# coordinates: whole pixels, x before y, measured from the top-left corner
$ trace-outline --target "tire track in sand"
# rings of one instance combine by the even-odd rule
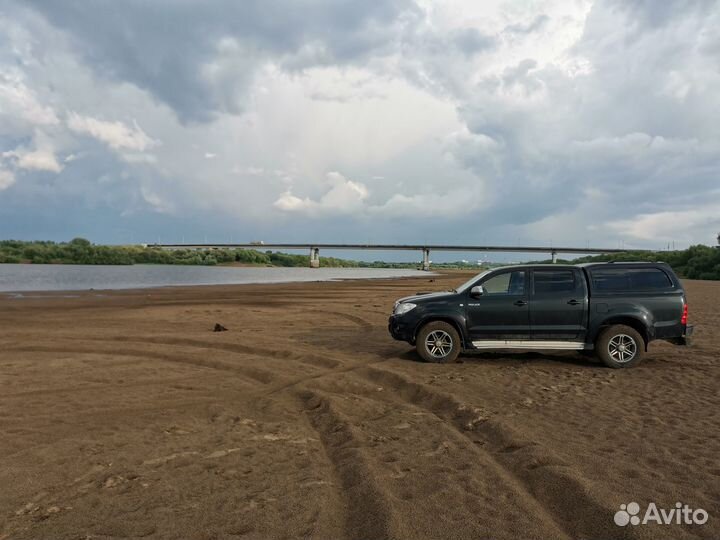
[[[366,376],[363,370],[358,370],[354,379],[332,381],[332,395],[341,400],[337,406],[366,436],[362,441],[373,463],[378,465],[378,481],[390,493],[389,500],[396,502],[393,513],[400,512],[396,519],[403,533],[433,530],[436,535],[440,529],[434,530],[437,522],[423,520],[434,511],[439,500],[454,510],[443,515],[444,524],[450,527],[460,519],[470,519],[457,533],[463,537],[490,538],[504,526],[493,510],[495,499],[512,504],[516,515],[512,525],[527,528],[529,538],[554,538],[568,540],[573,537],[569,531],[530,494],[522,483],[445,419],[422,405],[394,395],[397,386],[384,379],[373,379]],[[449,412],[459,423],[471,425],[477,413],[449,396],[423,394],[424,399],[433,399],[433,408]],[[431,475],[443,474],[443,482],[432,487],[421,477],[426,474]],[[418,500],[415,509],[421,514],[414,518],[408,516],[407,501]],[[344,400],[345,388],[352,388],[352,399]],[[409,443],[416,453],[406,451]],[[432,498],[442,491],[442,498]],[[349,407],[343,411],[342,403]]]
[[[362,317],[338,311],[309,310],[306,312],[312,313],[316,313],[325,317],[329,315],[334,315],[341,318],[353,323],[358,326],[366,330],[372,330],[377,328],[377,325],[372,323],[366,319]]]
[[[331,404],[328,398],[316,391],[302,390],[295,393],[300,400],[312,426],[317,433],[341,489],[336,493],[342,502],[344,517],[343,530],[332,537],[357,538],[374,538],[378,539],[391,538],[391,517],[388,510],[390,506],[385,492],[377,485],[353,427]]]
[[[417,406],[439,418],[472,443],[468,448],[493,460],[498,471],[505,476],[509,484],[524,494],[530,506],[549,519],[570,538],[593,538],[612,527],[613,538],[634,539],[638,535],[631,529],[621,529],[613,525],[612,518],[617,509],[602,503],[596,495],[591,492],[591,484],[549,450],[523,438],[508,426],[481,417],[482,410],[470,408],[449,395],[438,392],[418,383],[410,381],[400,374],[368,366],[354,372],[374,383],[380,383],[392,388],[401,401]],[[604,500],[613,500],[609,494]]]
[[[80,354],[92,354],[141,358],[164,361],[204,368],[233,372],[263,384],[268,384],[272,382],[278,382],[279,378],[272,372],[259,368],[228,363],[210,359],[203,359],[183,357],[160,352],[143,350],[124,349],[120,352],[116,349],[107,351],[96,347],[66,346],[57,346],[27,345],[6,350],[14,352],[34,352]]]
[[[132,342],[177,346],[185,346],[199,348],[219,350],[239,353],[248,356],[263,358],[268,357],[285,360],[289,359],[313,367],[333,368],[339,366],[340,362],[331,358],[315,354],[307,354],[288,349],[275,349],[255,347],[251,347],[241,343],[213,342],[190,338],[178,338],[166,336],[158,337],[141,337],[127,338],[123,337],[107,338],[89,338],[99,341],[113,342],[111,341]]]
[[[125,382],[122,383],[114,382],[106,384],[89,384],[78,386],[70,386],[58,388],[52,388],[14,392],[7,392],[2,394],[2,398],[25,398],[33,396],[39,396],[69,394],[75,394],[81,392],[96,392],[110,390],[120,390],[124,391],[151,386],[169,386],[174,389],[181,383],[190,383],[197,380],[197,375],[191,376],[146,380],[129,383]],[[142,362],[139,358],[137,363]]]

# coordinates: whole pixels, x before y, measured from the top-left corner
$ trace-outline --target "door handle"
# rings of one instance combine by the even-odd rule
[[[520,307],[524,306],[528,304],[528,302],[524,300],[517,300],[515,303],[514,301],[514,305]]]
[[[581,302],[577,300],[573,299],[567,302],[567,304],[575,306],[581,304]]]

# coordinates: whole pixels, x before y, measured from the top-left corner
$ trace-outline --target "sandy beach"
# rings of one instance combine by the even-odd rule
[[[385,327],[394,299],[417,291],[444,290],[462,283],[470,274],[458,272],[429,278],[206,287],[79,293],[36,293],[20,298],[0,296],[0,539],[221,538],[413,539],[434,538],[720,538],[720,282],[687,281],[691,323],[696,324],[696,345],[691,350],[653,342],[645,360],[634,370],[611,370],[576,353],[489,353],[462,357],[463,363],[444,365],[420,363],[409,345],[391,340]],[[617,527],[612,515],[630,501],[671,509],[677,501],[709,512],[706,525],[648,525]],[[218,322],[229,331],[212,332]]]

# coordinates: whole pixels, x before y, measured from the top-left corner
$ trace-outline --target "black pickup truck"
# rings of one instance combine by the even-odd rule
[[[595,352],[607,366],[615,368],[632,367],[640,361],[650,341],[661,339],[680,345],[690,345],[693,327],[687,324],[688,304],[682,285],[669,266],[663,263],[593,263],[580,265],[520,265],[492,269],[475,276],[457,289],[447,292],[420,294],[398,300],[389,321],[389,330],[393,338],[415,345],[420,356],[429,362],[454,362],[460,352],[490,349],[573,350]]]

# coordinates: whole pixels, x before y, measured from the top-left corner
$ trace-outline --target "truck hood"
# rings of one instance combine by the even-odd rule
[[[415,295],[404,297],[397,300],[396,303],[397,304],[408,302],[416,303],[422,303],[428,301],[450,297],[455,295],[456,293],[449,291],[442,292],[437,292],[419,293]]]

